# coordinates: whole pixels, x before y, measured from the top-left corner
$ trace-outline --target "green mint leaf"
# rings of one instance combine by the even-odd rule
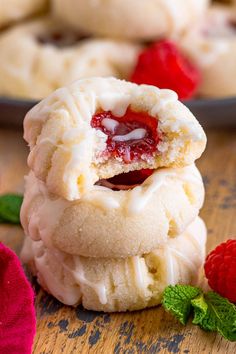
[[[186,285],[177,285],[173,286],[168,286],[165,290],[163,296],[162,304],[166,310],[171,312],[182,324],[186,324],[192,308],[191,300],[195,298],[203,292],[200,290],[202,289]]]
[[[11,194],[8,194],[0,196],[0,222],[3,223],[10,223],[19,224],[20,222],[20,209],[23,201],[23,197],[19,195]]]
[[[209,292],[204,295],[206,296],[201,295],[191,301],[192,305],[194,308],[194,316],[193,323],[199,325],[202,329],[210,331],[217,331],[225,338],[231,341],[236,341],[236,306],[230,302],[226,299],[214,292]]]
[[[210,316],[208,304],[205,299],[205,297],[202,293],[201,295],[191,301],[191,303],[194,309],[194,313],[193,324],[199,325],[199,326],[205,330],[210,331],[217,331],[217,328],[216,319],[214,316]]]

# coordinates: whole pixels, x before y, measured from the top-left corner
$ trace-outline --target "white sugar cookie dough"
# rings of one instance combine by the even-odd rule
[[[204,21],[194,28],[183,37],[181,43],[182,48],[187,55],[200,69],[202,73],[202,81],[199,87],[198,94],[203,97],[210,97],[208,98],[234,96],[236,95],[236,80],[234,79],[236,76],[236,11],[233,7],[216,5],[211,7],[207,14]]]
[[[45,97],[58,88],[78,79],[86,77],[99,76],[114,76],[122,79],[128,77],[136,63],[138,54],[140,50],[140,45],[134,44],[126,41],[122,41],[106,39],[93,39],[77,33],[57,22],[47,17],[35,20],[27,23],[21,24],[7,30],[0,34],[0,95],[7,96],[25,98],[40,99]]]
[[[206,230],[204,222],[198,217],[183,234],[174,239],[170,240],[163,246],[145,255],[121,259],[88,258],[68,255],[53,248],[46,248],[42,241],[33,241],[27,237],[21,254],[23,262],[29,263],[41,286],[63,303],[69,305],[75,305],[82,303],[86,309],[110,312],[142,309],[160,304],[163,292],[166,286],[177,284],[196,284],[199,271],[203,263],[205,256]]]
[[[115,191],[103,186],[96,186],[79,200],[72,202],[49,194],[43,182],[36,179],[32,173],[27,177],[26,182],[24,201],[21,210],[21,222],[24,228],[25,234],[36,240],[42,239],[46,246],[52,246],[71,254],[75,254],[87,257],[124,257],[146,253],[164,243],[170,238],[174,238],[185,230],[188,225],[196,218],[203,203],[204,195],[204,188],[200,173],[194,165],[177,169],[158,169],[140,185],[129,190]]]
[[[92,34],[145,40],[155,40],[159,37],[167,37],[189,28],[203,14],[206,9],[208,4],[208,0],[146,0],[108,0],[104,2],[104,0],[53,0],[52,6],[55,16],[77,29],[81,29]]]
[[[24,123],[24,138],[29,144],[31,150],[28,160],[28,164],[38,178],[45,182],[49,191],[70,200],[78,199],[100,179],[106,179],[122,173],[146,168],[173,167],[179,167],[193,163],[204,151],[206,143],[205,133],[191,112],[178,100],[175,92],[168,90],[161,90],[153,86],[143,85],[138,85],[112,78],[93,78],[79,81],[58,90],[35,106],[26,116]],[[102,130],[92,125],[97,114],[99,115]],[[127,111],[136,116],[130,124],[134,124],[133,128],[127,122]],[[102,118],[105,113],[106,119]]]
[[[1,28],[10,24],[13,22],[21,20],[31,15],[44,11],[49,1],[47,0],[0,0],[0,28]]]

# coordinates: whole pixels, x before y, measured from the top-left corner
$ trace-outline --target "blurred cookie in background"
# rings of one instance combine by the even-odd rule
[[[219,5],[214,5],[209,9],[205,18],[198,25],[184,35],[180,43],[182,49],[192,62],[199,67],[202,76],[198,91],[199,96],[212,98],[217,97],[236,96],[236,82],[234,79],[236,75],[236,11],[233,6]]]
[[[160,0],[138,1],[134,0],[108,0],[105,2],[101,0],[52,0],[52,10],[55,16],[61,20],[77,29],[85,31],[94,35],[98,35],[123,38],[129,38],[143,40],[154,40],[152,39],[167,37],[174,34],[179,33],[189,27],[200,18],[208,7],[209,0],[170,0],[166,1]]]
[[[0,28],[7,26],[12,23],[23,19],[34,14],[45,11],[48,6],[49,1],[47,0],[7,0],[9,1],[4,0],[0,0]]]
[[[76,32],[47,17],[43,17],[26,23],[21,24],[7,30],[0,35],[0,95],[5,96],[25,98],[40,99],[46,96],[59,87],[80,78],[96,76],[114,76],[123,79],[127,78],[135,65],[141,46],[126,41],[122,41],[89,37],[83,33]]]

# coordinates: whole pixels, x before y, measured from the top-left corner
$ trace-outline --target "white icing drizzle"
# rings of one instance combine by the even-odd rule
[[[117,135],[113,137],[112,136],[112,140],[119,142],[123,142],[132,140],[136,140],[143,139],[146,135],[147,132],[146,129],[140,128],[138,128],[124,135]]]
[[[79,302],[81,296],[81,292],[78,286],[72,284],[68,286],[62,282],[62,280],[53,274],[47,261],[47,258],[52,257],[52,255],[50,252],[47,256],[46,252],[43,256],[34,258],[36,266],[40,276],[38,277],[39,283],[42,276],[45,283],[51,293],[58,299],[62,302],[66,303],[68,305],[74,305]]]
[[[38,143],[38,145],[42,145],[50,143],[51,144],[54,146],[58,146],[56,140],[56,138],[49,137],[45,137],[45,138],[40,139]]]
[[[40,238],[47,246],[51,246],[51,237],[57,225],[57,221],[58,221],[65,210],[68,206],[68,202],[60,198],[54,199],[54,200],[49,197],[46,189],[43,183],[35,178],[31,172],[28,178],[26,192],[24,198],[22,213],[23,219],[29,211],[29,207],[28,207],[33,199],[40,195],[42,197],[42,201],[40,203],[37,208],[37,212],[34,210],[29,212],[28,219],[28,229],[27,233],[31,236],[32,239],[37,240]]]
[[[196,250],[196,253],[201,254],[202,258],[205,258],[205,248],[202,248],[202,244],[205,244],[206,242],[207,230],[205,225],[203,221],[199,218],[198,217],[197,221],[189,225],[188,230],[189,234],[192,235],[192,243]]]
[[[154,282],[152,275],[149,272],[147,264],[146,266],[145,258],[141,256],[132,256],[134,257],[130,257],[130,261],[134,270],[134,277],[135,285],[140,296],[147,295],[150,291],[149,286],[153,284]]]
[[[136,281],[139,288],[142,289],[144,285],[144,281],[143,272],[141,264],[142,259],[138,256],[131,257],[134,268]]]
[[[193,271],[195,270],[195,266],[193,262],[189,261],[191,260],[189,259],[185,256],[183,252],[181,252],[178,250],[174,248],[170,247],[169,246],[169,250],[171,253],[173,257],[173,255],[181,261],[185,263],[185,265],[191,269]]]
[[[115,130],[119,124],[119,122],[113,119],[108,118],[104,118],[101,123],[107,130],[113,133],[115,132]]]
[[[28,237],[26,237],[24,243],[23,248],[21,252],[21,258],[24,263],[34,261],[38,272],[37,274],[39,283],[43,286],[46,286],[50,292],[52,294],[59,300],[64,303],[68,305],[74,305],[80,301],[81,295],[80,287],[76,284],[64,282],[59,273],[64,270],[60,267],[63,267],[67,269],[63,261],[64,259],[63,255],[58,251],[54,249],[49,249],[45,247],[42,241],[33,241]],[[58,273],[56,274],[52,271],[51,264],[58,262],[59,259]]]
[[[164,247],[165,253],[164,258],[166,263],[167,279],[168,284],[173,285],[180,281],[181,273],[181,269],[185,270],[186,266],[189,270],[188,275],[191,278],[195,278],[202,263],[205,257],[206,230],[205,226],[202,220],[198,217],[193,223],[189,225],[184,234],[179,235],[176,239],[170,240]],[[189,278],[184,280],[189,281]],[[177,262],[175,265],[175,261]]]
[[[124,93],[118,92],[106,92],[106,94],[102,93],[101,92],[98,98],[98,102],[100,103],[101,107],[104,111],[111,111],[115,117],[122,117],[125,113],[131,101],[131,96],[125,92]]]
[[[95,291],[98,297],[101,304],[106,304],[108,301],[106,293],[106,289],[104,284],[100,283],[94,283],[86,279],[83,268],[82,262],[80,261],[80,257],[76,256],[75,258],[74,256],[75,265],[75,269],[73,272],[75,279],[77,279],[79,283],[79,284],[84,285],[89,287]]]
[[[176,283],[176,275],[177,269],[175,269],[172,255],[169,249],[169,247],[166,247],[165,251],[166,267],[166,276],[167,284],[171,285],[175,285]]]
[[[152,174],[142,185],[143,186],[138,186],[133,189],[128,193],[128,197],[126,201],[126,206],[127,212],[128,214],[132,214],[139,213],[146,205],[152,196],[159,188],[167,183],[167,179],[168,177],[172,177],[176,175],[176,173],[174,169],[164,169],[166,170],[157,171]]]
[[[83,268],[82,262],[79,256],[72,256],[74,261],[75,269],[71,269],[66,263],[64,257],[65,254],[51,247],[50,251],[52,255],[56,258],[57,258],[57,262],[64,268],[73,276],[75,283],[79,285],[79,287],[82,287],[83,285],[87,286],[91,288],[95,291],[98,296],[99,300],[102,304],[106,304],[107,302],[107,298],[105,285],[101,283],[94,283],[86,279]],[[82,289],[81,289],[79,293],[80,293]],[[59,293],[63,293],[63,291]]]

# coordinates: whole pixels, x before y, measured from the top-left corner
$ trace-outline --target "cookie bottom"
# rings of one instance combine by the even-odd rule
[[[41,286],[64,304],[74,306],[81,303],[87,309],[98,311],[112,312],[142,309],[160,304],[165,287],[179,283],[184,284],[196,284],[198,280],[198,275],[205,257],[206,229],[205,224],[200,218],[196,218],[194,222],[187,228],[185,232],[174,239],[169,240],[165,245],[143,256],[135,256],[123,259],[101,258],[91,258],[69,255],[54,248],[46,248],[42,241],[34,241],[27,237],[22,250],[21,257],[24,263],[28,263]]]

